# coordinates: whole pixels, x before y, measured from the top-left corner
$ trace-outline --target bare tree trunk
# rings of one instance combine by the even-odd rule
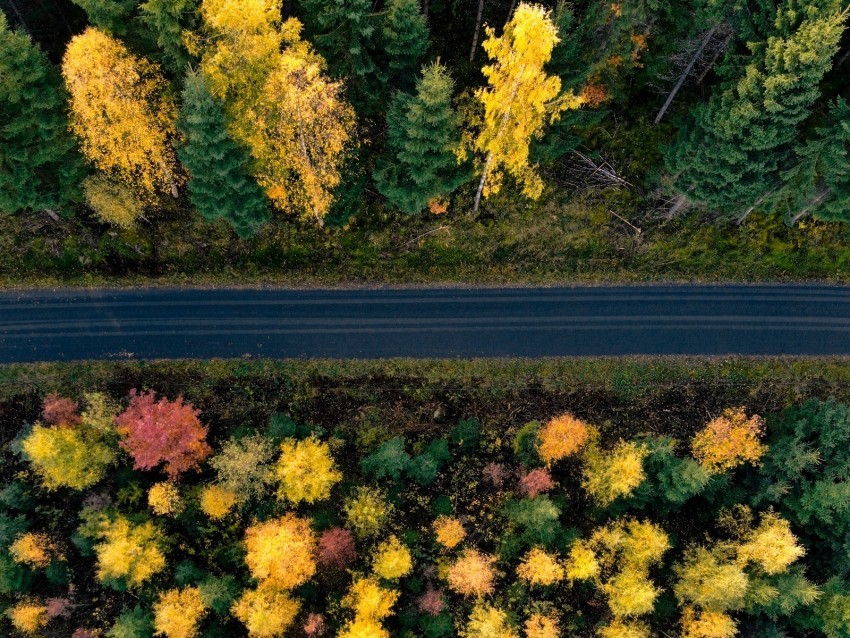
[[[482,19],[485,0],[479,0],[476,20],[469,60],[470,64],[473,61],[476,53],[480,28]]]
[[[487,157],[474,201],[473,214],[477,214],[479,208],[484,187],[489,171],[489,169],[493,156],[491,151]]]
[[[505,24],[509,23],[513,15],[516,4],[516,0],[512,0]]]
[[[13,11],[17,17],[23,30],[30,34],[30,31],[21,13],[16,5],[14,0],[9,0],[9,3]]]
[[[423,3],[423,8],[422,10],[423,14],[426,18],[427,19],[428,18],[429,10],[429,0],[424,0]]]
[[[665,216],[668,219],[672,219],[681,208],[686,204],[687,200],[686,196],[683,194],[679,194],[675,199],[675,203],[667,212]]]
[[[753,211],[757,207],[765,200],[777,190],[775,188],[759,197],[753,205],[748,208],[745,212],[736,219],[736,224],[740,225]]]
[[[726,37],[721,45],[717,48],[711,61],[705,68],[697,80],[697,84],[702,83],[706,76],[713,67],[719,57],[726,49],[732,37],[732,32],[730,32]]]
[[[694,65],[701,56],[707,45],[719,27],[715,24],[705,36],[697,50],[694,54],[661,108],[654,120],[654,124],[657,125],[663,117],[676,95],[683,85],[686,79],[692,70]]]

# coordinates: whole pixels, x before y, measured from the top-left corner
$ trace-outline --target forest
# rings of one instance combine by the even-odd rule
[[[550,638],[561,636],[616,638],[850,637],[848,466],[850,410],[842,367],[784,363],[672,364],[406,364],[187,364],[82,364],[41,370],[31,366],[5,370],[0,394],[3,446],[0,467],[0,627],[5,635],[129,638],[247,636]],[[136,390],[134,385],[157,378],[166,391]]]
[[[487,220],[565,195],[572,203],[593,192],[618,217],[640,232],[624,215],[650,216],[658,225],[686,217],[688,226],[774,218],[802,230],[806,220],[844,221],[850,208],[847,9],[840,0],[690,0],[686,2],[582,2],[547,5],[486,0],[387,0],[72,0],[4,1],[0,35],[0,208],[11,217],[14,236],[6,240],[12,250],[24,241],[31,269],[53,239],[38,232],[46,223],[75,223],[73,239],[54,249],[53,262],[70,268],[93,258],[116,261],[151,252],[138,227],[191,228],[186,234],[202,242],[206,231],[190,217],[227,224],[243,240],[282,225],[308,237],[319,227],[346,232],[369,225],[353,244],[368,243],[369,233],[408,217]],[[115,254],[95,255],[108,243]],[[322,250],[321,237],[305,250]],[[72,232],[60,225],[59,238]]]

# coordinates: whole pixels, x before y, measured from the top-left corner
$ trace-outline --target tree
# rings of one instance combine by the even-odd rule
[[[473,608],[465,630],[461,635],[465,638],[488,638],[496,636],[503,638],[519,638],[518,634],[510,624],[507,613],[500,609],[488,604],[479,603]]]
[[[28,532],[17,537],[7,550],[16,563],[28,565],[33,568],[47,568],[54,559],[58,557],[58,550],[54,543],[47,534]]]
[[[538,432],[539,443],[538,448],[538,453],[542,461],[548,465],[578,453],[589,440],[591,432],[591,426],[576,418],[571,413],[564,413],[548,421]]]
[[[146,0],[139,7],[141,11],[140,18],[155,37],[156,43],[160,51],[164,66],[173,73],[180,73],[192,59],[187,50],[184,41],[184,33],[193,29],[196,25],[198,0]]]
[[[177,153],[189,174],[188,188],[192,203],[203,217],[211,221],[221,218],[229,222],[240,237],[247,238],[254,234],[270,217],[265,196],[262,190],[248,173],[249,154],[229,137],[223,110],[211,93],[207,82],[201,74],[191,71],[186,77],[183,92],[183,101],[178,126],[184,137]]]
[[[391,505],[387,503],[382,491],[367,487],[358,487],[346,501],[343,508],[349,524],[357,535],[361,537],[371,537],[377,535],[386,523],[392,510]]]
[[[797,539],[791,530],[789,522],[773,513],[767,513],[763,515],[760,525],[749,532],[738,547],[738,561],[757,563],[766,574],[772,575],[786,572],[789,566],[805,554],[805,549],[797,543]]]
[[[149,470],[161,464],[171,479],[190,469],[196,469],[211,451],[206,442],[207,431],[198,418],[199,412],[189,403],[184,403],[182,396],[173,401],[163,398],[157,401],[154,390],[139,394],[133,389],[129,406],[116,420],[117,430],[124,437],[119,445],[133,457],[135,468]]]
[[[157,482],[148,490],[148,503],[155,514],[162,516],[175,515],[179,513],[182,508],[182,504],[178,487],[171,481]]]
[[[398,540],[397,536],[391,536],[379,545],[374,556],[372,566],[373,572],[384,580],[396,580],[410,573],[413,568],[413,560],[409,549]]]
[[[127,35],[135,12],[141,0],[71,0],[87,13],[90,23],[96,27],[118,37]]]
[[[666,159],[667,167],[681,196],[729,214],[741,213],[740,220],[770,196],[775,188],[773,177],[787,163],[800,126],[810,115],[812,106],[820,94],[819,83],[830,67],[842,33],[845,16],[838,11],[814,6],[808,12],[799,12],[794,6],[783,5],[777,12],[774,32],[764,43],[751,43],[752,59],[737,82],[715,93],[707,105],[699,105],[694,111],[689,124],[681,130],[674,144],[669,147]]]
[[[408,214],[417,214],[430,205],[434,211],[466,179],[465,172],[458,164],[456,153],[460,144],[460,118],[451,105],[454,83],[446,68],[438,62],[425,67],[416,83],[416,93],[413,97],[399,92],[394,95],[387,115],[388,133],[385,158],[379,163],[374,175],[377,188],[393,206]]]
[[[237,498],[236,494],[218,485],[208,485],[202,490],[200,498],[200,506],[202,511],[213,519],[220,519],[225,517],[233,508],[237,503]]]
[[[107,638],[146,638],[152,635],[153,631],[153,621],[152,614],[140,607],[133,608],[124,608],[114,624],[106,634]]]
[[[131,587],[138,587],[165,568],[164,538],[160,530],[151,522],[134,523],[124,516],[118,515],[112,518],[102,518],[96,532],[99,542],[93,547],[97,557],[97,575],[99,580],[108,584]]]
[[[411,458],[405,449],[406,443],[404,437],[395,437],[384,442],[371,454],[362,459],[360,464],[362,472],[377,479],[388,478],[397,482],[409,465]]]
[[[253,577],[268,585],[284,589],[292,589],[307,582],[315,574],[316,568],[314,557],[316,541],[308,520],[290,513],[279,518],[252,525],[245,531],[245,541],[247,549],[246,562]]]
[[[494,566],[496,558],[472,549],[464,551],[448,569],[446,573],[446,578],[450,589],[459,594],[466,597],[482,598],[494,591],[495,570]]]
[[[303,502],[310,503],[327,499],[330,495],[331,488],[342,479],[342,474],[336,467],[327,443],[318,440],[314,435],[304,440],[286,439],[281,443],[281,455],[275,467],[275,474],[280,483],[277,496],[294,504]]]
[[[759,440],[764,430],[763,420],[757,415],[747,418],[744,408],[731,408],[726,410],[718,417],[710,421],[705,428],[695,435],[691,444],[693,455],[701,465],[711,472],[717,473],[731,469],[746,462],[756,463],[765,452],[765,448]]]
[[[64,56],[62,70],[70,94],[71,128],[80,141],[83,154],[95,167],[111,179],[130,189],[145,203],[150,203],[158,191],[169,191],[177,197],[176,161],[170,142],[174,134],[175,108],[166,90],[167,85],[156,65],[129,52],[120,41],[95,28],[88,28],[85,32],[73,38]]]
[[[451,549],[460,544],[466,535],[464,527],[461,521],[457,518],[441,515],[434,521],[433,528],[438,543],[447,549]]]
[[[10,622],[15,629],[25,635],[37,635],[47,626],[49,619],[46,606],[34,600],[25,600],[18,603],[6,610],[6,614]]]
[[[561,634],[558,619],[554,614],[545,614],[538,612],[534,612],[529,616],[524,625],[524,632],[525,638],[558,638]]]
[[[674,567],[677,580],[674,591],[681,604],[690,604],[704,610],[722,612],[743,608],[749,583],[748,577],[741,566],[726,555],[721,548],[710,549],[699,546],[688,548],[683,562]]]
[[[690,607],[686,607],[683,611],[682,618],[682,638],[733,638],[737,635],[738,629],[737,624],[733,618],[724,612],[710,611],[697,611]]]
[[[64,106],[66,97],[59,76],[44,55],[28,36],[10,30],[4,14],[0,13],[0,93],[0,211],[11,213],[28,210],[62,209],[63,213],[70,214],[66,206],[78,197],[83,168],[72,137],[68,134]]]
[[[357,553],[353,536],[350,531],[339,527],[336,527],[323,531],[318,540],[317,560],[320,565],[344,569],[357,558]]]
[[[209,465],[215,470],[219,486],[224,490],[231,493],[241,502],[262,496],[275,476],[271,465],[275,452],[275,447],[270,439],[261,435],[252,435],[237,439],[231,439],[224,443],[220,452],[209,459]]]
[[[429,46],[427,20],[421,11],[419,0],[389,0],[382,26],[383,47],[388,59],[389,84],[397,89],[407,86],[417,67],[418,61]]]
[[[99,218],[106,222],[122,228],[130,228],[143,213],[145,204],[132,189],[121,183],[112,180],[101,175],[94,175],[86,178],[83,182],[83,188],[86,202]]]
[[[392,612],[392,608],[399,597],[399,592],[382,587],[375,578],[358,578],[352,584],[347,594],[342,601],[343,606],[353,611],[356,619],[378,621],[388,617]]]
[[[556,102],[552,102],[560,92],[561,83],[559,78],[547,75],[544,69],[558,40],[557,31],[548,12],[542,6],[520,3],[501,37],[497,37],[491,27],[487,29],[488,38],[483,45],[492,63],[481,69],[488,81],[488,87],[477,90],[477,96],[484,109],[483,123],[474,144],[475,149],[485,157],[472,212],[477,212],[482,194],[486,196],[499,190],[504,169],[522,185],[523,193],[534,200],[542,193],[542,182],[529,164],[529,145],[532,137],[539,137],[545,120],[555,121],[563,109],[576,108],[582,104],[582,99],[569,92]]]
[[[517,569],[517,574],[519,578],[533,585],[546,586],[556,584],[565,578],[565,571],[557,557],[538,547],[534,547],[525,555]]]
[[[645,477],[643,461],[648,452],[645,447],[634,442],[620,441],[611,451],[604,451],[595,446],[588,448],[584,454],[583,487],[603,505],[608,505],[618,498],[629,496],[641,484]]]
[[[156,634],[169,638],[193,638],[198,635],[198,630],[200,622],[207,611],[200,591],[197,587],[187,587],[182,589],[177,589],[161,592],[153,608],[154,614],[154,626]]]
[[[300,609],[300,603],[286,592],[273,587],[261,586],[256,589],[250,590],[245,590],[233,608],[233,615],[244,624],[251,638],[275,638],[285,635],[286,631],[291,627]]]

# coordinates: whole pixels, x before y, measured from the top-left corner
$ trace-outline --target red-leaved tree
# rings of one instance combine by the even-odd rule
[[[199,412],[189,403],[184,403],[182,396],[173,401],[163,398],[156,400],[154,391],[139,394],[134,388],[130,393],[131,400],[128,409],[116,418],[117,429],[124,438],[120,445],[133,457],[136,468],[148,470],[162,463],[164,471],[172,478],[187,470],[195,468],[212,452],[206,441],[207,428],[203,426],[198,418]]]
[[[318,562],[322,565],[343,569],[357,558],[357,553],[353,536],[350,531],[339,527],[335,527],[324,531],[319,539],[317,555]]]

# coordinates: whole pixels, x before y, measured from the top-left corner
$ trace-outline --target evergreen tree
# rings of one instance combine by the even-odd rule
[[[192,29],[196,24],[198,0],[148,0],[140,6],[141,12],[140,17],[155,38],[159,51],[159,56],[165,68],[176,73],[182,70],[191,59],[185,47],[183,39],[183,31]]]
[[[428,30],[427,21],[420,9],[419,0],[390,0],[388,6],[382,30],[390,82],[394,89],[404,90],[411,81],[417,67],[418,60],[428,48]]]
[[[437,63],[424,67],[421,78],[417,81],[416,96],[396,93],[388,114],[388,132],[387,151],[389,156],[375,172],[377,189],[397,208],[408,214],[420,213],[426,206],[450,195],[466,178],[463,169],[458,166],[455,150],[460,142],[460,121],[452,106],[453,80],[444,66]]]
[[[190,72],[186,79],[183,94],[183,104],[178,125],[184,136],[184,141],[179,151],[179,158],[190,174],[189,189],[191,201],[202,216],[209,220],[223,218],[233,226],[239,236],[245,238],[249,237],[270,218],[265,196],[262,190],[246,171],[246,165],[249,159],[248,153],[237,145],[227,134],[225,116],[222,108],[216,101],[200,73]]]
[[[130,33],[134,15],[141,0],[71,0],[77,5],[83,9],[88,16],[90,24],[117,37],[123,37]]]
[[[818,11],[812,6],[796,29],[790,29],[787,24],[795,14],[789,10],[775,21],[779,35],[768,38],[767,43],[750,45],[755,57],[735,85],[713,96],[709,104],[698,107],[689,126],[683,130],[667,154],[667,166],[679,191],[692,200],[730,214],[751,210],[769,196],[774,188],[773,177],[790,156],[799,126],[810,114],[811,108],[819,96],[819,82],[830,68],[843,28],[844,14]]]
[[[9,30],[4,14],[0,13],[0,126],[0,211],[11,213],[27,209],[37,210],[62,208],[79,193],[79,187],[83,174],[82,162],[76,153],[73,139],[68,132],[65,114],[65,96],[59,76],[51,66],[46,57],[32,42],[28,36]]]

